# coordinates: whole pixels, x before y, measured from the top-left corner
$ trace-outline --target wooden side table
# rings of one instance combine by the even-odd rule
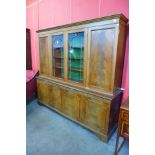
[[[119,119],[118,124],[118,128],[116,142],[115,151],[115,155],[117,155],[119,151],[122,147],[125,141],[125,140],[129,140],[129,97],[124,104],[120,107]],[[119,140],[120,136],[124,138],[124,139],[119,149],[118,148]]]

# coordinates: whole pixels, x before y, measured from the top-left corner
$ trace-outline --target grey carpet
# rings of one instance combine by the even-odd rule
[[[27,113],[26,111],[27,118],[26,123],[27,121],[26,130],[26,145],[27,155],[113,155],[114,153],[115,144],[116,138],[116,131],[115,133],[107,144],[104,143],[96,137],[96,135],[88,130],[73,122],[53,111],[44,106],[42,106],[38,105],[37,101],[35,100],[28,104],[27,107]],[[126,141],[119,153],[119,155],[128,155],[129,153],[129,145]],[[123,139],[120,139],[120,144],[122,140]]]

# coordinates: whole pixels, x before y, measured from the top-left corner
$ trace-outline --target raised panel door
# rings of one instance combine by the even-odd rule
[[[40,37],[39,40],[39,49],[40,63],[40,74],[47,76],[49,75],[49,60],[48,45],[48,37],[46,36],[44,37]]]
[[[72,90],[63,89],[62,92],[62,110],[64,113],[72,118],[77,120],[79,117],[79,107],[78,98],[76,92],[72,92]]]
[[[37,89],[38,97],[39,101],[45,103],[43,104],[48,104],[49,102],[49,85],[46,83],[42,81],[38,80],[37,81]]]
[[[53,85],[50,85],[49,96],[49,105],[59,110],[61,110],[61,88]]]
[[[104,104],[102,98],[101,100],[97,98],[91,97],[85,97],[84,96],[83,101],[80,102],[80,117],[82,122],[87,125],[91,128],[99,131],[103,131],[103,130],[107,132],[108,128],[108,122],[109,108],[108,104]]]
[[[90,29],[89,34],[89,67],[88,82],[88,86],[91,87],[95,89],[102,90],[107,92],[111,92],[112,90],[112,81],[114,68],[113,67],[114,46],[115,38],[115,29],[114,27],[102,28],[97,28],[99,27]]]

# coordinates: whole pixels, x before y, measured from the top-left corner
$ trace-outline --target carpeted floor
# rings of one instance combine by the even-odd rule
[[[55,112],[44,106],[40,106],[37,102],[37,100],[33,101],[27,105],[27,118],[26,123],[27,121],[27,128],[26,126],[27,132],[27,140],[26,145],[27,151],[27,155],[113,155],[114,153],[115,144],[116,138],[116,133],[115,133],[107,144],[104,143],[97,138],[95,134],[75,123],[62,116]],[[129,153],[129,145],[126,141],[122,148],[118,154],[119,155],[128,155]],[[120,143],[123,142],[121,138]]]

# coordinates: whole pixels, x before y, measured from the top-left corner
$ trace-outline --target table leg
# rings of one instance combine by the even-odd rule
[[[117,155],[118,151],[117,150],[119,142],[119,132],[117,132],[117,135],[115,148],[115,155]]]

